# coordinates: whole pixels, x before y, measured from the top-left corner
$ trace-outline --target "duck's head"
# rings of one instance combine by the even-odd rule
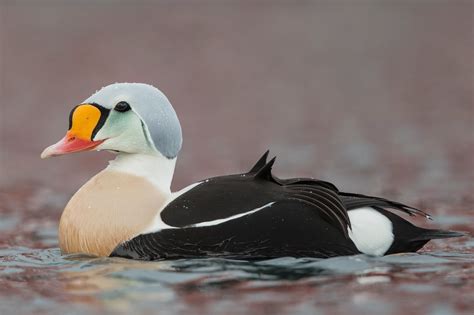
[[[182,141],[181,127],[175,111],[167,98],[161,91],[150,85],[138,83],[116,83],[103,88],[72,109],[69,118],[69,129],[64,138],[44,150],[40,156],[44,158],[82,151],[99,150],[109,150],[117,152],[161,155],[169,159],[175,158],[181,149]]]

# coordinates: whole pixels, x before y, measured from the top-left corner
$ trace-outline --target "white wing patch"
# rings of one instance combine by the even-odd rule
[[[367,207],[347,211],[348,213],[352,228],[348,230],[350,239],[352,240],[359,251],[365,254],[375,256],[381,256],[385,254],[392,244],[394,239],[392,222],[388,218],[373,208]]]
[[[223,219],[219,219],[205,222],[202,222],[188,226],[186,227],[205,227],[218,225],[228,221],[237,219],[244,216],[249,215],[268,207],[270,207],[276,202],[271,202],[263,206],[246,212],[234,215]]]

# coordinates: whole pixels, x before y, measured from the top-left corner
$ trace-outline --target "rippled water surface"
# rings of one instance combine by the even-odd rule
[[[362,255],[327,259],[297,259],[289,257],[257,262],[215,259],[203,259],[149,262],[134,261],[118,258],[98,258],[76,255],[62,256],[57,247],[56,221],[58,216],[51,209],[65,201],[50,191],[37,191],[25,189],[21,194],[8,193],[9,198],[1,198],[8,210],[0,214],[0,314],[88,314],[125,313],[144,314],[153,313],[190,314],[247,314],[252,313],[273,314],[277,313],[294,314],[398,314],[406,312],[424,314],[469,314],[474,308],[474,239],[470,237],[432,242],[421,253],[397,255],[375,258]],[[437,226],[467,231],[472,230],[472,216],[460,215],[440,216],[436,218]],[[23,212],[11,211],[24,208]]]
[[[2,296],[0,300],[2,311],[9,312],[62,314],[66,313],[83,314],[111,312],[142,313],[164,310],[168,313],[202,313],[243,314],[257,311],[271,315],[276,311],[291,314],[313,314],[324,310],[343,314],[350,312],[362,313],[391,314],[407,311],[434,314],[468,313],[473,308],[472,260],[474,243],[470,243],[454,247],[457,253],[441,251],[419,254],[398,255],[381,258],[371,258],[363,256],[342,257],[323,260],[285,258],[256,262],[208,259],[153,262],[140,262],[118,259],[69,256],[62,257],[57,248],[40,250],[21,247],[14,247],[0,250]]]

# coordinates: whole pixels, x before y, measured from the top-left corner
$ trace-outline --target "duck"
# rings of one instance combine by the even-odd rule
[[[266,259],[289,256],[323,258],[361,254],[376,256],[419,251],[429,240],[463,236],[463,233],[418,227],[397,214],[403,213],[413,216],[431,217],[422,210],[388,199],[341,191],[332,183],[312,178],[298,178],[282,179],[274,175],[272,170],[276,157],[268,159],[269,151],[265,152],[249,170],[239,174],[227,175],[205,179],[174,192],[170,189],[178,154],[182,146],[182,129],[176,113],[168,98],[154,86],[142,83],[115,83],[102,88],[71,110],[69,117],[69,128],[63,138],[43,151],[40,157],[45,158],[85,151],[110,151],[116,155],[106,168],[94,176],[75,193],[66,205],[60,218],[58,234],[60,251],[64,254],[85,254],[102,257],[118,257],[141,260],[153,260],[214,257],[245,260]]]

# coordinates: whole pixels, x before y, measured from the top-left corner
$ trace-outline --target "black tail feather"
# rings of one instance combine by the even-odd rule
[[[467,236],[467,234],[466,233],[451,231],[432,229],[426,229],[422,234],[418,236],[414,239],[415,241],[419,240],[421,241],[425,240],[438,239],[450,238]]]
[[[348,210],[354,209],[362,207],[371,207],[388,208],[401,211],[406,213],[412,216],[419,215],[431,219],[431,216],[427,213],[421,210],[401,203],[378,197],[368,196],[360,194],[351,193],[343,192],[339,192],[339,195]]]

